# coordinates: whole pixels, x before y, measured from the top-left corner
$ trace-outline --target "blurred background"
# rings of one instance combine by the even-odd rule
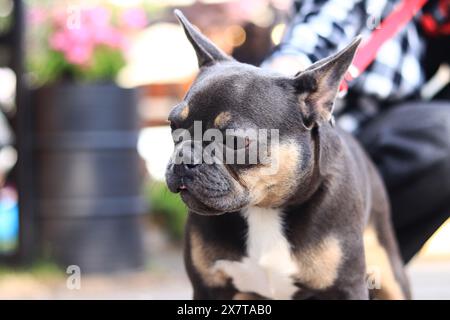
[[[197,59],[172,12],[175,7],[181,9],[191,21],[226,52],[242,62],[258,65],[281,39],[291,8],[291,0],[254,0],[238,1],[204,0],[101,0],[95,1],[0,0],[0,295],[0,299],[62,299],[66,298],[109,299],[123,298],[162,299],[189,299],[192,292],[183,268],[181,247],[186,208],[176,194],[171,194],[165,186],[164,170],[172,149],[172,141],[167,121],[168,112],[183,96],[197,72]],[[448,220],[408,267],[415,298],[450,299],[450,224]],[[71,265],[79,266],[82,272],[81,288],[75,289],[67,285]]]

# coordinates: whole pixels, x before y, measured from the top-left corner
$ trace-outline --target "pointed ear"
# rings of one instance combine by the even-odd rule
[[[174,13],[183,27],[186,35],[188,39],[192,45],[196,53],[198,60],[199,67],[219,61],[227,60],[231,60],[231,57],[228,56],[200,32],[197,28],[192,25],[180,10],[176,9]]]
[[[315,124],[320,124],[331,120],[334,103],[340,84],[352,61],[358,47],[361,41],[361,37],[357,37],[345,48],[337,53],[327,58],[320,60],[301,72],[297,74],[293,80],[296,91],[298,95],[301,110],[305,120],[305,125],[310,128]]]

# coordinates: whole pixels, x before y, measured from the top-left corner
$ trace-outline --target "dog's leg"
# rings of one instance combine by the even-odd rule
[[[348,287],[341,287],[336,290],[335,295],[335,299],[344,300],[368,300],[369,298],[369,291],[365,282],[366,281],[362,281],[357,284],[354,284]]]
[[[193,300],[223,299],[231,300],[238,292],[231,283],[231,279],[221,271],[214,268],[216,260],[222,258],[227,258],[228,251],[215,244],[210,241],[205,241],[202,235],[188,223],[186,230],[184,260],[187,273],[193,287]]]
[[[410,299],[409,285],[403,267],[393,235],[386,234],[387,230],[384,230],[385,233],[380,237],[378,234],[379,230],[375,230],[373,226],[368,226],[364,233],[364,238],[366,249],[366,261],[368,268],[369,281],[371,277],[374,286],[371,291],[371,295],[373,299],[396,300]]]
[[[333,287],[323,292],[316,292],[314,296],[312,297],[315,301],[316,299],[321,300],[369,300],[369,291],[366,284],[364,280],[362,280],[355,283],[348,284],[344,284],[340,283]]]
[[[345,258],[339,268],[339,274],[333,285],[323,291],[317,291],[314,296],[316,298],[320,300],[369,300],[369,290],[366,281],[366,267],[364,253],[363,239],[353,239],[351,247],[345,248]]]
[[[339,283],[333,288],[322,294],[317,295],[317,299],[346,300],[369,300],[369,290],[365,280],[364,271],[352,271],[354,278],[351,282],[347,283]]]
[[[268,299],[262,296],[254,293],[252,293],[242,292],[238,292],[233,296],[233,300],[266,300]]]
[[[373,165],[369,165],[369,172],[371,176],[370,180],[372,183],[372,207],[369,222],[365,228],[363,237],[364,241],[366,262],[368,274],[368,281],[371,298],[378,299],[400,300],[405,299],[411,299],[408,279],[405,272],[403,263],[400,255],[391,221],[389,203],[388,197],[383,187],[382,182]]]
[[[221,288],[216,288],[200,287],[196,284],[193,291],[193,300],[251,300],[256,300],[260,298],[254,297],[250,297],[246,298],[243,296],[237,296],[241,293],[229,286]]]

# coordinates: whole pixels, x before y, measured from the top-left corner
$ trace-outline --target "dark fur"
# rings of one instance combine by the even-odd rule
[[[228,127],[276,128],[280,130],[280,141],[293,140],[301,149],[301,158],[297,166],[302,178],[294,177],[297,187],[283,200],[285,235],[291,245],[293,252],[300,252],[318,242],[332,230],[339,238],[344,258],[339,268],[338,277],[332,285],[322,290],[316,290],[300,282],[296,283],[300,290],[293,298],[342,299],[366,299],[369,294],[365,282],[366,268],[364,258],[363,230],[370,224],[375,229],[380,243],[389,255],[390,264],[406,298],[410,297],[409,290],[390,222],[388,200],[381,180],[375,168],[357,142],[349,135],[331,125],[327,117],[331,114],[337,86],[351,61],[358,43],[354,43],[338,54],[314,65],[292,79],[255,67],[239,63],[226,56],[207,39],[192,28],[189,22],[178,12],[179,17],[199,59],[200,73],[182,103],[171,111],[169,119],[174,127],[192,130],[193,120],[203,121],[204,130],[214,126],[214,119],[222,112],[229,112],[234,116]],[[236,187],[235,182],[250,168],[240,165],[227,166],[213,165],[200,165],[190,169],[170,163],[167,172],[167,182],[171,191],[178,192],[181,184],[186,184],[189,191],[181,191],[181,196],[190,209],[186,230],[185,255],[186,267],[194,289],[194,299],[232,299],[238,293],[229,279],[220,285],[210,285],[191,260],[191,234],[196,233],[203,244],[202,249],[209,265],[218,259],[236,260],[246,255],[246,221],[238,211],[249,205],[250,191],[244,187]],[[181,114],[186,104],[190,107],[188,115],[185,119]]]

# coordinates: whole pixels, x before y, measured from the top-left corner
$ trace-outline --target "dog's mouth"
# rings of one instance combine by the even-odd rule
[[[183,201],[192,212],[202,215],[222,215],[228,211],[218,210],[207,205],[205,203],[198,199],[188,187],[183,185],[178,188],[180,193],[181,198]]]
[[[235,182],[231,176],[229,176],[225,170],[206,170],[212,167],[197,168],[180,174],[176,172],[170,167],[166,174],[166,180],[168,187],[171,192],[178,193],[183,201],[192,212],[202,215],[220,215],[229,212],[235,212],[240,210],[248,205],[249,201],[248,191]]]
[[[198,188],[188,183],[181,183],[178,189],[182,200],[192,212],[202,215],[221,215],[230,212],[235,212],[240,210],[247,206],[248,203],[243,195],[236,195],[231,192],[220,196],[198,194]]]

